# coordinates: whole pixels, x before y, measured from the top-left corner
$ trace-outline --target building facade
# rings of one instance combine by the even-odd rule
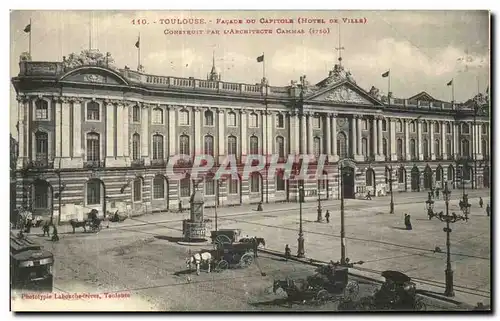
[[[81,217],[94,207],[104,216],[117,210],[132,213],[177,210],[180,201],[186,209],[195,184],[189,177],[182,180],[169,179],[164,166],[176,154],[210,154],[221,164],[227,155],[235,155],[239,167],[243,167],[249,154],[278,155],[283,162],[289,154],[308,154],[313,158],[323,154],[327,157],[322,178],[302,181],[277,175],[268,180],[266,169],[247,178],[214,180],[208,174],[198,186],[203,187],[206,206],[223,206],[262,202],[293,202],[298,200],[298,186],[303,183],[306,201],[339,198],[341,183],[345,197],[363,197],[369,190],[372,195],[385,195],[391,183],[394,192],[409,192],[444,186],[446,181],[454,188],[488,187],[490,183],[490,122],[488,97],[481,95],[464,104],[454,104],[437,100],[424,92],[407,99],[380,96],[376,88],[366,91],[358,86],[350,73],[337,63],[325,79],[313,86],[304,78],[283,87],[269,86],[265,78],[258,84],[223,82],[214,65],[206,80],[150,75],[143,72],[114,68],[109,54],[103,55],[94,49],[64,58],[62,62],[33,62],[28,55],[21,56],[19,75],[11,80],[17,92],[19,128],[19,152],[16,175],[16,203],[31,206],[36,215],[53,216],[57,222]],[[340,173],[340,162],[347,164]]]

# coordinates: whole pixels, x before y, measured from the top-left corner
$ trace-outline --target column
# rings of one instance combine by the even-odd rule
[[[242,162],[245,162],[244,158],[246,157],[247,153],[247,118],[247,114],[246,110],[241,110],[241,134],[240,138],[241,144],[241,155]]]
[[[308,149],[307,148],[307,135],[308,137],[306,122],[307,124],[306,115],[304,114],[300,116],[301,126],[301,136],[300,134],[301,141],[301,145],[300,154],[306,154]]]
[[[224,109],[218,109],[217,113],[218,115],[218,119],[217,123],[218,129],[218,149],[219,163],[223,162],[225,160],[223,159],[226,154],[225,145],[226,147],[225,134],[225,113]]]
[[[192,156],[198,155],[203,153],[203,149],[201,137],[201,131],[202,121],[201,117],[202,115],[201,110],[199,107],[195,107],[194,109],[192,127],[194,127],[194,146],[191,148],[192,152]]]
[[[290,154],[294,153],[295,154],[299,154],[300,152],[300,124],[299,117],[297,113],[294,113],[290,114]]]
[[[420,119],[417,124],[417,131],[418,149],[418,158],[421,162],[423,160],[423,156],[422,137],[422,122]]]
[[[458,159],[459,152],[458,143],[458,127],[459,125],[455,123],[454,122],[452,126],[453,134],[453,150],[454,158],[457,159]]]
[[[273,120],[275,116],[276,115],[271,114],[271,112],[267,111],[265,116],[267,120],[266,124],[267,128],[265,134],[265,138],[267,142],[265,146],[265,155],[271,155],[273,150],[272,147],[274,134],[273,133]]]
[[[82,107],[81,100],[73,99],[73,131],[74,129],[73,136],[73,162],[74,166],[79,167],[83,166],[82,140],[82,128],[81,130],[82,122]]]
[[[362,138],[362,117],[358,115],[357,120],[357,138],[356,136],[357,144],[357,155],[361,156],[362,154],[362,142],[361,144]]]
[[[411,160],[410,150],[409,141],[409,135],[410,137],[409,130],[409,124],[410,120],[408,119],[404,119],[405,141],[405,159],[408,160],[406,161]]]
[[[110,167],[117,155],[114,154],[115,148],[114,127],[115,121],[114,105],[110,102],[104,102],[104,108],[106,112],[106,134],[105,132],[106,138],[106,165]],[[116,123],[120,125],[123,125],[118,122]]]
[[[484,152],[481,149],[482,146],[481,141],[482,133],[481,128],[481,124],[477,124],[476,126],[477,140],[477,160],[482,160]]]
[[[369,153],[375,157],[378,155],[378,137],[377,120],[375,116],[372,120],[372,151],[373,152]]]
[[[332,154],[331,153],[331,114],[326,114],[326,119],[325,123],[326,125],[324,130],[324,135],[326,138],[326,154],[328,158],[329,159],[330,159]]]
[[[375,159],[378,159],[380,161],[384,161],[383,148],[383,130],[382,132],[383,124],[383,119],[382,117],[378,117],[377,121],[378,125],[378,146],[377,153],[378,158]]]
[[[434,121],[430,121],[429,124],[430,137],[429,141],[430,147],[431,160],[435,160],[436,158],[435,153],[434,134],[434,129],[435,123]]]
[[[62,126],[62,109],[63,99],[66,99],[64,98],[60,98],[62,99],[55,100],[55,130],[54,134],[55,138],[54,142],[55,144],[55,166],[57,167],[59,163],[62,156],[62,149],[61,151],[62,145],[62,136],[63,138],[61,124]]]
[[[124,107],[123,103],[119,103],[117,106],[117,111],[116,115],[117,119],[117,131],[117,138],[116,142],[117,146],[116,151],[117,154],[116,157],[119,158],[121,163],[124,155],[125,136],[124,127]]]
[[[17,161],[16,168],[19,169],[24,166],[24,162],[27,156],[27,152],[25,140],[26,137],[25,132],[26,123],[25,116],[25,112],[26,110],[25,105],[26,99],[21,96],[17,96],[16,98],[18,102],[18,119],[19,123],[18,140],[18,151],[19,153]],[[57,138],[57,133],[56,136]],[[57,153],[56,156],[57,158]]]
[[[313,128],[313,123],[312,118],[314,117],[313,114],[309,113],[307,116],[307,152],[309,155],[313,155],[314,154],[313,147],[313,131],[312,126]]]
[[[62,131],[62,143],[61,157],[69,159],[70,157],[70,153],[69,149],[70,145],[67,140],[71,137],[70,132],[70,105],[69,100],[65,99],[62,102],[61,111],[62,123],[61,127]]]
[[[352,137],[350,140],[352,143],[352,156],[354,159],[357,154],[357,124],[356,119],[357,115],[353,115],[352,119],[351,117],[352,132],[351,130]]]
[[[331,149],[332,157],[332,162],[336,162],[340,159],[339,158],[337,151],[337,120],[338,114],[333,113],[335,114],[332,114],[331,123],[332,146],[332,151]]]
[[[390,135],[391,157],[391,161],[397,161],[396,139],[396,120],[395,118],[391,118],[390,121]]]
[[[446,145],[446,122],[443,121],[441,124],[441,152],[443,159],[443,160],[447,160],[448,154],[447,156]]]
[[[144,104],[141,108],[141,114],[140,118],[141,122],[140,145],[140,156],[144,161],[144,165],[150,165],[150,160],[149,147],[151,138],[149,129],[150,127],[150,120],[149,118],[150,106]],[[156,106],[161,109],[160,105]],[[165,156],[169,155],[168,152],[165,155]],[[166,150],[168,151],[168,146]],[[166,122],[166,119],[163,120]]]
[[[168,106],[168,122],[167,122],[169,130],[168,131],[169,156],[171,157],[177,154],[177,145],[176,128],[177,124],[176,119],[176,110],[175,106],[170,105],[172,106]],[[148,136],[148,142],[150,138]]]
[[[129,153],[130,145],[129,124],[130,112],[129,114],[130,107],[129,109],[129,104],[125,103],[124,102],[123,119],[123,139],[124,141],[123,154],[125,158],[125,166],[129,166],[130,164],[130,151]]]

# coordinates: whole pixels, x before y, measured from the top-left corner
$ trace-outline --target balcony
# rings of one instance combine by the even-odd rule
[[[402,155],[397,155],[397,161],[400,161],[401,162],[405,160],[405,157]]]
[[[105,163],[104,161],[94,160],[88,160],[83,163],[84,168],[101,168],[105,167]]]
[[[162,158],[163,159],[152,159],[151,162],[151,166],[153,167],[157,167],[166,166],[167,161],[166,160]]]
[[[431,159],[432,158],[428,155],[424,155],[423,158],[424,161],[430,161]]]
[[[144,163],[145,165],[144,159],[140,158],[142,159],[137,159],[131,160],[131,167],[144,167]]]
[[[439,161],[443,160],[443,156],[441,155],[436,155],[435,158],[437,160],[441,160]]]
[[[54,165],[53,161],[49,161],[48,159],[39,159],[37,160],[28,162],[26,167],[29,169],[50,169],[54,167]]]

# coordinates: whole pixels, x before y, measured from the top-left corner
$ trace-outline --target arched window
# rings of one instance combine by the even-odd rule
[[[372,169],[368,169],[365,174],[366,186],[373,186],[373,179],[374,173]]]
[[[227,115],[227,122],[228,122],[227,126],[234,127],[238,126],[237,125],[236,114],[234,112],[230,111]]]
[[[450,123],[446,123],[446,132],[447,134],[451,134],[451,125]]]
[[[347,141],[346,136],[343,132],[339,132],[337,136],[337,153],[341,159],[347,157]]]
[[[488,153],[487,145],[487,141],[484,139],[482,139],[481,142],[481,152],[483,155],[487,155]]]
[[[313,140],[313,152],[315,157],[319,157],[320,154],[321,156],[321,139],[318,137],[314,137]]]
[[[439,165],[436,170],[436,181],[441,181],[442,179],[442,169]]]
[[[411,139],[409,143],[410,143],[410,155],[412,159],[415,159],[416,157],[417,152],[416,151],[416,144],[415,139]]]
[[[180,180],[180,197],[188,197],[190,196],[191,182],[190,177],[188,176]]]
[[[471,168],[468,166],[462,166],[462,170],[463,180],[470,180],[472,175],[471,174],[472,168]]]
[[[132,139],[132,159],[135,160],[139,159],[141,154],[140,153],[140,136],[138,133],[134,133]]]
[[[398,171],[398,183],[403,183],[405,182],[405,178],[406,174],[405,169],[402,167],[400,167]]]
[[[237,155],[237,138],[234,136],[229,136],[227,142],[228,140],[228,149],[227,151],[228,155]]]
[[[137,177],[133,182],[133,200],[134,202],[138,202],[142,201],[142,179],[139,177]]]
[[[462,156],[470,156],[469,149],[469,141],[465,139],[463,140],[462,141]]]
[[[47,120],[48,118],[48,102],[44,100],[40,99],[36,101],[35,105],[36,109],[35,112],[35,116],[37,120]]]
[[[214,181],[212,177],[207,177],[205,180],[205,195],[207,196],[211,196],[215,195],[215,179]]]
[[[278,157],[283,158],[285,157],[285,149],[284,138],[281,136],[277,136],[276,139],[276,148],[278,155]]]
[[[36,146],[36,161],[46,161],[48,158],[48,134],[44,132],[38,132],[35,134]]]
[[[439,122],[435,122],[434,125],[434,133],[440,133],[440,127],[441,127]]]
[[[255,113],[251,113],[249,116],[249,127],[258,127],[258,115]]]
[[[366,138],[364,136],[361,141],[362,147],[362,155],[367,156],[368,156],[368,142]]]
[[[165,178],[161,175],[156,175],[153,180],[153,199],[164,199],[165,197]]]
[[[229,188],[229,194],[238,194],[239,179],[230,179],[228,180]]]
[[[250,154],[253,155],[258,155],[259,153],[259,146],[258,137],[254,136],[251,136],[250,139]]]
[[[448,165],[447,174],[447,180],[449,181],[453,181],[454,179],[454,169],[452,165],[450,165],[449,167]]]
[[[397,122],[397,127],[396,131],[398,132],[402,132],[403,130],[402,123],[399,119]]]
[[[213,136],[209,135],[206,135],[204,139],[204,152],[206,155],[210,155],[213,156],[214,154],[214,140]]]
[[[154,135],[153,136],[153,159],[157,160],[158,159],[164,159],[164,145],[163,147],[164,140],[163,136],[160,134],[156,134]]]
[[[276,115],[276,127],[279,128],[284,128],[284,115],[279,113],[279,114]]]
[[[428,126],[426,121],[425,120],[422,124],[422,131],[425,133],[429,132],[428,131]]]
[[[276,175],[276,190],[279,191],[285,191],[285,180],[283,178],[283,173],[281,172]]]
[[[416,126],[415,121],[412,121],[410,124],[410,131],[413,133],[417,132],[416,131]]]
[[[49,206],[49,186],[47,182],[45,181],[37,181],[34,185],[34,193],[33,208],[38,209],[47,209]]]
[[[94,121],[99,121],[100,117],[99,107],[100,107],[98,103],[94,101],[90,101],[92,102],[88,102],[86,106],[86,112],[87,120]]]
[[[155,124],[163,124],[163,110],[160,108],[157,107],[152,110],[152,123]]]
[[[400,159],[403,155],[403,142],[401,138],[398,138],[397,141],[397,155]]]
[[[140,114],[141,110],[139,106],[135,105],[137,106],[133,106],[132,111],[133,116],[132,118],[133,122],[137,123],[140,122]]]
[[[446,151],[447,155],[451,155],[452,153],[452,146],[451,141],[452,140],[448,139],[446,141]]]
[[[487,132],[487,126],[486,124],[482,124],[481,127],[482,134],[485,134],[486,136]]]
[[[204,114],[205,120],[205,125],[208,126],[212,126],[214,125],[214,121],[213,112],[210,110],[206,110]]]
[[[434,151],[436,156],[440,156],[441,154],[440,144],[440,140],[439,139],[435,139],[434,144]]]
[[[466,123],[462,123],[462,134],[469,134],[469,125]]]
[[[386,119],[382,119],[382,131],[387,131],[387,121]]]
[[[91,132],[93,133],[89,133],[86,135],[87,151],[87,161],[99,161],[100,159],[100,137],[98,133],[95,133]]]
[[[94,180],[89,180],[87,183],[87,205],[97,205],[101,203],[101,185],[102,185],[100,181],[96,179],[92,179]]]
[[[423,148],[423,152],[424,158],[428,158],[429,156],[429,144],[427,139],[423,139],[423,143],[422,144]]]
[[[382,140],[382,148],[383,154],[386,158],[388,155],[388,147],[387,140],[388,139],[384,138]]]
[[[190,122],[189,111],[185,110],[181,110],[180,112],[179,110],[179,125],[180,125],[184,126],[189,125]]]
[[[260,192],[260,176],[259,174],[254,172],[250,176],[250,192],[255,193]]]
[[[181,135],[179,141],[179,151],[182,156],[182,154],[186,155],[190,155],[190,140],[189,136],[185,135]]]

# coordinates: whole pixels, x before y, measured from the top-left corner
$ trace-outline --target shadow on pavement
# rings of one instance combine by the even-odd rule
[[[286,298],[279,298],[269,301],[253,302],[249,303],[249,305],[257,307],[262,306],[271,306],[286,307],[290,307],[290,305]]]
[[[157,239],[166,240],[170,242],[180,242],[184,240],[184,238],[182,237],[175,237],[163,235],[155,235],[154,237]]]
[[[188,274],[192,274],[193,272],[192,270],[186,269],[187,270],[178,271],[173,274],[173,275],[178,276],[186,275]]]
[[[406,232],[407,229],[403,227],[399,227],[393,226],[390,228],[400,230],[405,230]]]

